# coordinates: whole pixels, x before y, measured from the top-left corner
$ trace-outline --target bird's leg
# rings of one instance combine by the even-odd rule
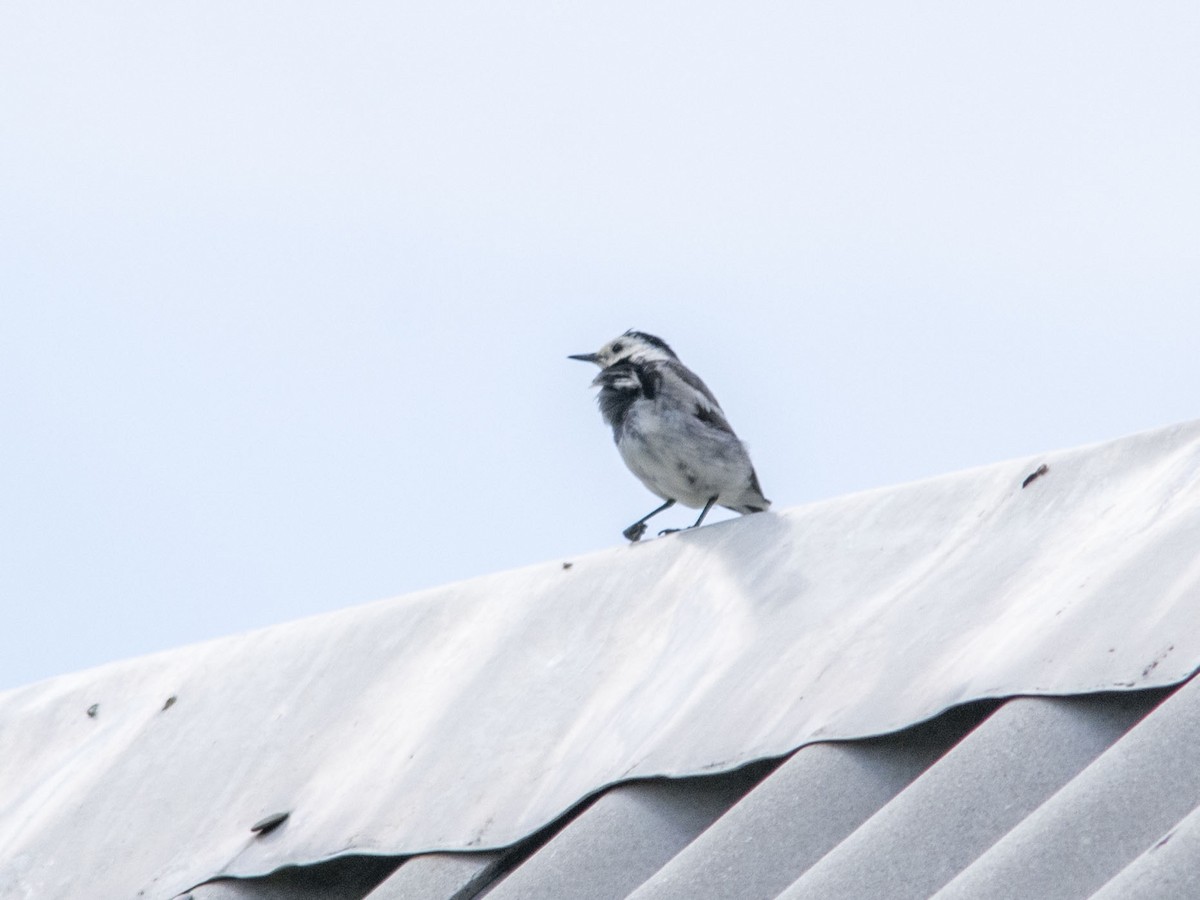
[[[692,528],[699,527],[704,519],[716,502],[719,496],[715,495],[710,497]]]
[[[689,528],[695,528],[699,526],[718,499],[718,496],[712,496],[707,502],[695,523]],[[676,532],[681,529],[669,529],[659,532],[660,536]]]
[[[672,499],[668,499],[665,503],[655,509],[622,531],[625,538],[633,542],[638,541],[644,533],[647,527],[645,523],[652,517],[674,505],[676,501]]]

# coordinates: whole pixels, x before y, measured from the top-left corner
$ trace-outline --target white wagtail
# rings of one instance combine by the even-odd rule
[[[699,526],[715,503],[742,514],[765,511],[770,505],[760,487],[745,447],[731,428],[714,395],[697,375],[683,365],[668,345],[658,337],[631,330],[604,345],[597,353],[572,355],[568,358],[595,363],[602,369],[591,384],[601,387],[598,399],[603,420],[612,427],[615,442],[624,462],[648,489],[666,501],[623,531],[627,540],[638,541],[645,532],[647,520],[677,503],[702,510],[693,527]]]

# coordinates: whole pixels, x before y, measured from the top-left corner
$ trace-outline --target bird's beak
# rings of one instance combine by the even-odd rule
[[[598,354],[594,353],[586,354],[570,355],[566,358],[598,364]]]

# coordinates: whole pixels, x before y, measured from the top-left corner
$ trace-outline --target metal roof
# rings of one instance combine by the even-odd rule
[[[721,775],[633,782],[613,786],[523,844],[501,852],[448,853],[399,858],[340,860],[341,874],[315,867],[296,873],[208,884],[189,892],[192,900],[466,900],[470,898],[537,900],[721,900],[911,898],[1085,898],[1131,900],[1200,897],[1200,678],[1180,688],[969,704],[897,734],[854,741],[809,744],[787,757]]]
[[[1193,681],[1155,709],[1165,691],[1200,669],[1200,422],[733,522],[664,539],[500,575],[72,675],[0,694],[0,897],[264,898],[553,897],[1084,897],[1102,889],[1123,897],[1191,875],[1200,828],[1189,818],[1200,803],[1200,710]]]

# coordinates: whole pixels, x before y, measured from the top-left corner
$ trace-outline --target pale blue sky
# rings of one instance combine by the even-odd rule
[[[642,3],[621,4],[15,3],[0,8],[0,430],[1,687],[510,567],[570,557],[622,542],[620,530],[657,503],[623,468],[591,399],[589,367],[568,360],[632,326],[661,335],[710,383],[750,450],[775,509],[1195,418],[1200,377],[1200,8],[1194,3]]]

